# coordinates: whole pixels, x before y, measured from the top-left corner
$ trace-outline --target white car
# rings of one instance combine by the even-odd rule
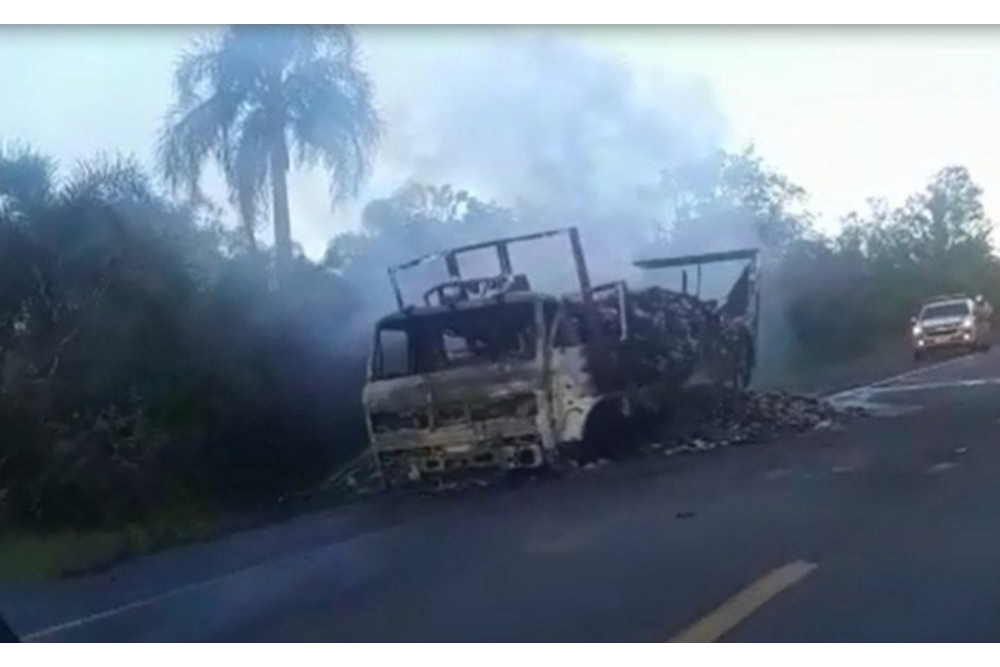
[[[912,319],[912,339],[914,358],[920,360],[931,350],[943,348],[961,348],[984,351],[989,349],[992,343],[992,331],[989,313],[991,309],[980,299],[962,297],[935,301],[925,304],[917,317]]]

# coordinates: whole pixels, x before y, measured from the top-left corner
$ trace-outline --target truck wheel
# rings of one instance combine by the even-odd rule
[[[598,404],[593,408],[587,418],[582,445],[583,458],[593,457],[611,459],[630,452],[638,445],[633,435],[630,421],[624,414],[618,401],[614,400],[609,400]]]
[[[584,458],[582,454],[582,444],[578,440],[573,442],[563,443],[554,450],[545,452],[543,470],[556,477],[562,476],[573,472],[580,464]]]

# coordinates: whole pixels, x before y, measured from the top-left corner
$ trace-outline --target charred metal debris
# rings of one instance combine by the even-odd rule
[[[863,408],[838,408],[819,398],[797,395],[782,391],[736,391],[725,387],[703,386],[683,392],[656,414],[641,446],[647,451],[660,451],[669,454],[691,451],[702,451],[730,445],[744,445],[764,443],[784,435],[818,429],[836,429],[852,418],[868,416]]]

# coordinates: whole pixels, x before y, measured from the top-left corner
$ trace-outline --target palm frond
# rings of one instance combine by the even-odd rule
[[[381,138],[382,121],[374,105],[372,86],[366,74],[357,68],[353,60],[353,50],[340,51],[336,59],[317,59],[301,64],[289,75],[285,85],[290,135],[298,162],[310,166],[322,165],[331,172],[330,192],[335,203],[356,194],[371,170],[371,158]]]
[[[118,154],[112,155],[100,154],[92,158],[78,163],[67,180],[59,190],[60,199],[68,203],[78,203],[83,201],[98,202],[108,205],[115,205],[127,203],[151,203],[158,200],[151,181],[134,156]]]
[[[173,190],[187,186],[195,199],[202,170],[205,163],[212,160],[222,167],[231,201],[237,206],[245,232],[252,239],[253,228],[268,199],[273,178],[284,178],[285,165],[272,174],[271,158],[287,156],[287,147],[292,149],[298,164],[325,167],[330,173],[330,192],[335,203],[356,192],[371,170],[371,158],[381,136],[382,121],[374,109],[372,85],[357,63],[357,47],[351,30],[345,26],[228,26],[208,40],[197,43],[179,59],[175,76],[176,102],[167,119],[157,148],[161,175]]]
[[[183,51],[175,66],[174,75],[174,85],[178,107],[193,107],[206,96],[205,88],[218,78],[218,64],[221,41],[217,36],[197,41],[189,50]]]
[[[204,162],[210,157],[220,157],[224,148],[231,115],[224,100],[216,94],[189,108],[178,105],[171,109],[157,146],[159,171],[169,187],[175,191],[183,187],[189,188],[192,193],[196,191]]]
[[[56,164],[52,158],[36,151],[26,144],[17,141],[6,145],[0,145],[0,202],[4,207],[23,210],[31,207],[44,205],[53,194]]]
[[[222,164],[231,200],[236,204],[240,214],[241,224],[248,238],[252,241],[260,214],[268,202],[269,164],[269,142],[267,116],[263,108],[256,108],[240,121],[238,132],[227,141],[225,154]]]
[[[202,167],[209,158],[224,161],[230,137],[238,126],[239,117],[247,103],[248,92],[254,87],[255,74],[242,57],[232,29],[226,29],[220,34],[200,41],[182,55],[176,67],[174,81],[177,99],[167,116],[157,147],[158,163],[162,177],[173,190],[187,187],[193,199],[197,197]]]
[[[287,37],[290,47],[290,59],[295,65],[317,60],[333,61],[346,59],[352,61],[356,58],[357,47],[353,32],[347,25],[298,25]]]

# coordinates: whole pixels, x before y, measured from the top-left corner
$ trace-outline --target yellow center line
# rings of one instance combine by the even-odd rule
[[[747,618],[755,611],[780,593],[800,581],[816,568],[816,564],[800,561],[795,561],[774,570],[742,590],[713,611],[671,639],[670,642],[714,642]]]

